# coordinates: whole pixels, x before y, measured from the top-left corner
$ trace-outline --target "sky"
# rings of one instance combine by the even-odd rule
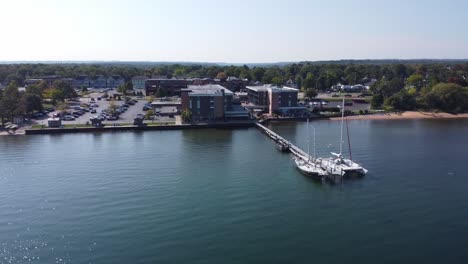
[[[341,0],[268,0],[241,0],[229,1],[207,0],[9,0],[0,0],[0,61],[181,61],[204,62],[251,63],[357,59],[416,59],[421,58],[444,59],[468,59],[468,0]]]

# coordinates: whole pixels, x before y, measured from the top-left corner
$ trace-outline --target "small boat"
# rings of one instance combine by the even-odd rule
[[[307,160],[297,157],[294,158],[294,159],[297,169],[301,172],[306,176],[316,179],[321,180],[326,174],[326,172],[319,166],[317,164]]]
[[[352,161],[351,157],[351,149],[349,137],[349,132],[347,128],[349,151],[350,149],[350,159],[345,159],[342,155],[343,133],[344,114],[345,108],[344,97],[343,102],[341,110],[342,110],[341,130],[340,147],[340,152],[338,153],[331,152],[332,157],[328,158],[320,159],[319,163],[322,169],[323,169],[330,175],[342,177],[362,176],[367,174],[368,170],[364,168],[356,162]]]
[[[288,152],[289,150],[289,146],[281,143],[277,143],[276,146],[277,149],[281,152]]]
[[[325,175],[326,177],[326,172],[319,165],[315,160],[315,129],[314,130],[314,158],[312,159],[311,159],[309,151],[310,151],[309,142],[310,142],[309,137],[310,139],[309,126],[309,120],[307,120],[307,129],[308,133],[307,148],[307,157],[299,156],[295,156],[294,159],[297,169],[307,176],[315,179],[322,180]]]

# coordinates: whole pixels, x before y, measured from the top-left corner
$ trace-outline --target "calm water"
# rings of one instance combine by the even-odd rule
[[[349,123],[353,148],[353,158],[366,166],[371,171],[366,177],[335,186],[317,183],[299,174],[289,156],[276,151],[274,144],[256,129],[234,130],[208,130],[9,137],[0,137],[0,263],[309,263],[412,263],[468,263],[468,121],[406,121],[353,121]],[[317,151],[322,156],[331,151],[338,151],[339,123],[332,121],[312,122],[317,130]],[[273,129],[305,148],[307,131],[305,123],[272,124]]]

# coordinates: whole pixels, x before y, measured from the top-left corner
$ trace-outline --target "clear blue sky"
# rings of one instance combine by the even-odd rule
[[[468,58],[468,0],[394,0],[390,1],[366,0],[328,1],[310,0],[244,0],[228,1],[206,0],[112,0],[6,0],[0,2],[0,61],[13,60],[110,60],[133,61],[195,61],[218,62],[271,62],[309,60],[411,58]]]

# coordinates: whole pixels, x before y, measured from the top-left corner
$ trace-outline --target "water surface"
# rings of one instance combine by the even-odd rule
[[[465,166],[468,161],[468,122],[463,120],[422,120],[370,121],[349,121],[353,158],[371,171],[365,178],[334,186],[318,183],[302,176],[295,168],[289,155],[277,152],[272,141],[255,129],[229,130],[155,131],[140,133],[70,134],[0,138],[0,263],[303,263],[376,263],[412,262],[417,263],[467,263],[468,256],[465,249],[468,244],[468,174]],[[317,154],[327,156],[330,151],[339,151],[339,121],[313,121],[312,125],[316,128]],[[275,131],[306,149],[307,139],[306,123],[270,124]]]

